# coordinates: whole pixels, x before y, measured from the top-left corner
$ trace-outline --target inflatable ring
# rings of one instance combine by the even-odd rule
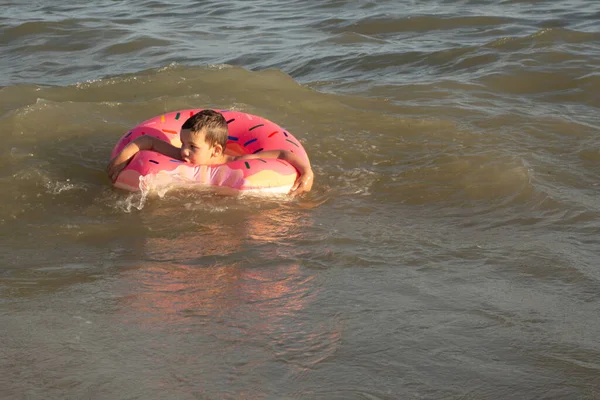
[[[131,191],[138,191],[147,186],[155,188],[190,184],[194,185],[207,186],[234,192],[249,192],[288,193],[298,176],[298,171],[287,162],[274,158],[238,160],[218,165],[194,165],[151,151],[139,151],[113,183],[115,187]],[[289,132],[269,120],[253,115],[236,111],[220,110],[228,123],[228,140],[225,151],[227,155],[238,156],[246,154],[254,154],[269,150],[289,150],[308,162],[308,157],[301,143]],[[127,144],[142,135],[150,135],[170,143],[177,147],[182,147],[179,135],[181,127],[186,120],[202,109],[192,109],[166,113],[143,122],[124,135],[118,142],[112,151],[111,158],[115,157]]]

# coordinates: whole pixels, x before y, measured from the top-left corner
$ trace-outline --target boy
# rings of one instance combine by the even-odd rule
[[[182,144],[181,149],[166,142],[151,136],[141,136],[125,146],[122,151],[111,160],[107,167],[107,172],[110,179],[114,181],[136,153],[142,150],[151,150],[162,154],[171,158],[197,165],[208,165],[223,164],[234,160],[258,158],[277,158],[288,162],[299,171],[299,175],[289,193],[294,195],[311,190],[314,177],[310,164],[289,151],[283,150],[275,150],[265,151],[255,154],[249,154],[236,157],[224,154],[225,149],[228,138],[228,130],[227,123],[223,115],[215,111],[206,109],[197,113],[184,122],[181,128],[180,137]]]

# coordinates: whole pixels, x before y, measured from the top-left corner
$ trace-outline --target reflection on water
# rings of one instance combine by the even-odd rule
[[[307,270],[287,248],[291,240],[301,240],[298,226],[311,225],[311,220],[303,218],[303,214],[281,207],[247,214],[245,218],[233,221],[220,221],[202,225],[196,232],[188,231],[175,238],[147,238],[145,245],[149,259],[159,261],[144,263],[137,269],[124,272],[122,278],[128,293],[121,298],[119,307],[126,324],[159,334],[166,331],[195,337],[193,346],[183,341],[175,352],[188,351],[192,354],[201,354],[212,363],[227,370],[231,369],[230,365],[221,364],[224,357],[234,362],[234,370],[243,370],[250,380],[256,368],[273,369],[291,376],[330,357],[336,351],[342,328],[333,320],[319,318],[314,312],[313,304],[320,292],[314,270]]]

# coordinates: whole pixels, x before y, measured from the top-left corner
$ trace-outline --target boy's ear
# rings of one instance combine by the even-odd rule
[[[214,156],[218,156],[222,155],[223,151],[223,147],[219,144],[215,144],[213,147],[213,154]]]

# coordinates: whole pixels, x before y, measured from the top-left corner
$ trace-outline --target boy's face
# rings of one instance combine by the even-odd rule
[[[184,161],[196,165],[204,165],[211,164],[218,159],[221,152],[219,150],[221,146],[210,146],[205,140],[205,133],[202,131],[193,133],[188,129],[182,129],[180,133],[180,139],[182,143],[181,152],[181,156]]]

